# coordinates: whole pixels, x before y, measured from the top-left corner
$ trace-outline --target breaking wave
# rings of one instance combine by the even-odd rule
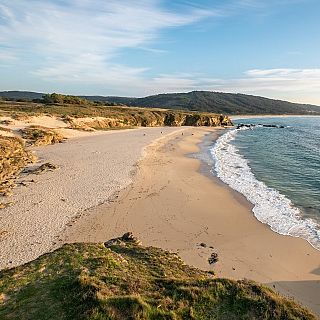
[[[218,177],[232,188],[242,194],[254,205],[253,212],[256,218],[263,223],[268,224],[273,231],[283,235],[289,235],[295,237],[300,237],[308,241],[311,245],[320,250],[320,229],[316,222],[311,219],[304,219],[299,209],[293,206],[292,202],[285,196],[276,190],[269,187],[261,181],[257,180],[251,169],[247,160],[240,154],[238,149],[231,143],[236,137],[238,130],[231,130],[219,138],[211,150],[211,153],[215,160],[215,164],[214,168]],[[247,130],[249,128],[243,128],[239,130]]]

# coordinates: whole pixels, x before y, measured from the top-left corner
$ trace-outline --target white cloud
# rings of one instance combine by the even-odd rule
[[[212,86],[208,85],[206,88],[210,90],[218,90],[232,92],[239,92],[243,93],[261,95],[300,102],[320,104],[320,69],[301,69],[279,68],[277,69],[256,69],[246,71],[242,77],[227,80],[223,79],[218,80],[213,78]]]
[[[214,13],[197,9],[187,10],[183,13],[170,12],[161,7],[161,2],[156,0],[138,0],[134,1],[126,0],[68,0],[62,1],[46,0],[42,1],[32,0],[3,0],[0,6],[0,42],[9,45],[15,50],[19,50],[21,62],[31,61],[32,66],[37,68],[34,73],[46,79],[59,80],[67,80],[68,74],[72,80],[85,76],[91,81],[95,79],[102,81],[115,75],[115,71],[123,72],[123,76],[140,73],[144,68],[133,68],[118,65],[113,63],[113,58],[123,49],[140,47],[144,50],[154,50],[148,47],[162,29],[187,25],[209,16]],[[0,55],[3,54],[0,46]]]
[[[281,69],[257,69],[245,71],[242,77],[228,79],[208,78],[198,74],[166,74],[147,80],[137,74],[134,91],[144,95],[162,92],[185,92],[195,90],[202,90],[243,93],[266,96],[300,102],[312,103],[320,105],[320,69],[291,69],[283,68]]]
[[[304,96],[306,101],[320,101],[320,69],[256,69],[248,71],[238,78],[226,79],[217,79],[199,74],[163,74],[151,76],[152,71],[147,66],[135,67],[127,65],[124,60],[122,64],[114,62],[123,49],[137,48],[150,51],[156,54],[163,54],[163,50],[151,47],[164,29],[185,26],[213,16],[223,17],[238,14],[243,10],[258,10],[265,12],[266,6],[287,4],[288,0],[271,0],[267,2],[260,0],[232,0],[224,2],[223,6],[211,9],[201,8],[193,1],[181,1],[187,4],[174,11],[169,11],[164,8],[161,0],[40,0],[0,0],[0,66],[21,66],[40,79],[45,80],[55,88],[69,85],[74,88],[88,86],[92,93],[107,94],[111,92],[118,92],[122,94],[139,96],[163,92],[171,92],[199,90],[230,91],[284,97]],[[299,3],[305,0],[294,0]],[[33,90],[42,90],[40,87]]]

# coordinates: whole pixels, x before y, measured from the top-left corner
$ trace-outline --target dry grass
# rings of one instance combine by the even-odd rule
[[[0,136],[0,195],[5,196],[10,195],[14,186],[15,186],[14,180],[20,172],[26,165],[35,162],[35,156],[29,151],[25,150],[25,145],[22,139],[15,137],[8,137]],[[4,206],[4,204],[1,205]]]
[[[13,131],[11,129],[6,127],[0,126],[0,131],[11,132]]]
[[[125,128],[140,126],[182,126],[186,125],[195,126],[214,126],[227,125],[231,124],[230,119],[221,115],[212,113],[172,110],[144,108],[104,106],[61,104],[48,105],[37,103],[30,103],[0,102],[0,115],[7,116],[24,117],[39,115],[51,115],[61,117],[73,128],[85,130],[96,129]]]
[[[21,134],[24,140],[25,139],[26,140],[28,145],[37,146],[59,143],[63,142],[64,138],[64,137],[53,129],[48,128],[40,126],[31,126],[21,130]]]

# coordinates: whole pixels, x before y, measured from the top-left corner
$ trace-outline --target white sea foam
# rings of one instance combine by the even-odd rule
[[[230,142],[235,139],[238,130],[232,130],[220,137],[217,141],[211,152],[215,160],[215,165],[214,167],[218,177],[225,183],[235,190],[241,193],[254,205],[253,212],[256,218],[263,223],[268,224],[272,230],[280,234],[303,238],[316,248],[320,250],[320,229],[318,224],[314,221],[310,219],[303,219],[301,213],[298,208],[294,207],[290,200],[276,190],[268,187],[262,182],[256,179],[250,168],[247,160],[241,155],[236,147]],[[249,128],[243,128],[240,130],[246,130]]]

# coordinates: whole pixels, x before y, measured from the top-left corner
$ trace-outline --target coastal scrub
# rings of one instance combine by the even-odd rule
[[[21,266],[0,272],[0,319],[7,319],[132,319],[317,319],[311,313],[294,302],[279,295],[268,288],[249,281],[236,281],[225,279],[216,279],[209,273],[186,265],[177,255],[152,247],[143,247],[134,242],[122,237],[117,241],[110,241],[105,244],[68,244],[53,252],[44,255],[34,261]]]

